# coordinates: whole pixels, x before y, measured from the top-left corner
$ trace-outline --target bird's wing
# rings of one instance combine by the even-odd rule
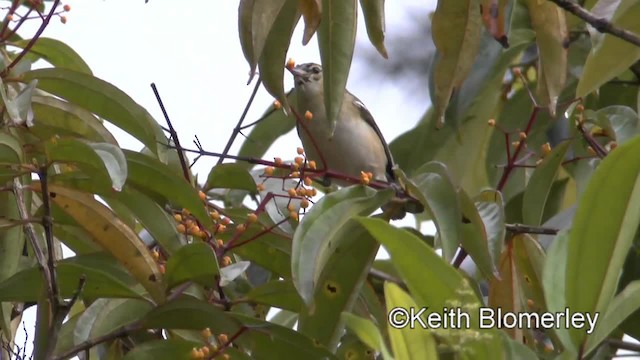
[[[355,96],[350,94],[353,98],[353,103],[359,111],[361,116],[371,128],[373,128],[383,145],[384,149],[387,159],[386,171],[388,176],[390,180],[395,181],[396,179],[393,170],[394,165],[394,161],[388,145],[384,138],[382,133],[376,123],[373,117],[362,101]]]

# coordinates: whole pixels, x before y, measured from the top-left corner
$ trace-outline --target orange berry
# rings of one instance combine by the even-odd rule
[[[257,222],[258,218],[258,216],[254,213],[249,213],[247,216],[247,222],[249,223],[253,223]]]
[[[289,175],[293,178],[298,178],[300,176],[300,172],[298,171],[294,171]]]
[[[286,68],[289,69],[293,69],[295,66],[295,61],[291,58],[289,58],[286,64]]]
[[[304,188],[302,187],[297,190],[297,194],[300,196],[306,196],[306,192],[308,191]]]
[[[274,159],[274,163],[277,165],[282,165],[283,162],[281,158],[279,157],[275,157]]]
[[[222,356],[222,360],[229,360],[231,358],[229,354],[225,353],[223,353]]]
[[[182,222],[182,216],[179,214],[174,214],[174,218],[176,222]]]
[[[305,177],[303,183],[307,186],[311,186],[312,182],[312,179],[308,177]]]
[[[302,147],[298,147],[297,149],[297,153],[298,155],[302,155],[304,153],[304,149]]]
[[[296,163],[292,163],[294,164],[291,164],[291,169],[292,171],[296,171],[300,169],[300,165]]]
[[[295,211],[295,206],[291,203],[289,203],[287,207],[287,208],[291,213],[291,211]]]
[[[288,190],[288,195],[292,197],[293,197],[297,195],[296,189],[292,188]]]
[[[306,199],[302,199],[300,205],[300,207],[304,209],[308,208],[308,207],[310,204],[310,202]]]
[[[309,161],[308,164],[309,168],[315,170],[316,168],[316,162],[313,160]]]
[[[182,216],[186,216],[190,215],[190,211],[184,208],[183,207],[181,214],[182,212]]]
[[[209,213],[211,218],[214,220],[218,220],[220,217],[219,213],[215,210]]]
[[[281,108],[282,107],[281,103],[277,100],[276,99],[273,103],[273,107],[277,110]]]
[[[317,190],[314,188],[312,188],[310,189],[311,193],[310,192],[309,196],[313,197],[317,195]]]
[[[223,267],[227,266],[231,264],[231,258],[228,256],[224,256],[222,260],[222,265]]]
[[[369,178],[369,179],[373,179],[373,174],[372,172],[368,172],[366,173]]]
[[[613,149],[617,148],[618,144],[616,142],[612,142],[608,145],[610,146],[610,150],[615,150]]]
[[[208,328],[204,328],[201,332],[201,336],[205,339],[209,339],[212,335],[210,328],[206,327]]]
[[[63,6],[63,10],[66,12],[69,12],[71,9],[70,5],[66,4]]]
[[[198,349],[194,347],[190,352],[190,358],[193,359],[199,359],[199,351]]]
[[[513,70],[513,74],[516,76],[520,76],[522,73],[520,68],[514,68]]]
[[[178,224],[176,228],[179,233],[184,234],[186,233],[186,228],[184,224]]]
[[[260,192],[265,190],[265,188],[264,184],[257,184],[256,188],[258,192],[259,190]]]
[[[525,132],[520,132],[519,135],[520,140],[523,141],[527,138],[527,136]]]
[[[198,193],[199,198],[203,201],[206,199],[206,194],[204,192],[200,191]]]
[[[66,24],[67,22],[67,17],[65,16],[60,16],[60,20],[62,24]]]
[[[541,146],[541,150],[544,156],[548,155],[551,151],[551,147],[549,143],[547,142]]]
[[[222,233],[226,230],[226,226],[222,224],[218,224],[216,230],[217,231],[215,232]]]
[[[576,106],[576,110],[579,112],[584,112],[584,108],[585,109],[583,104],[579,104]]]
[[[296,221],[299,219],[299,216],[297,212],[293,211],[291,211],[289,215],[290,215],[290,218]]]
[[[230,218],[226,217],[224,218],[222,218],[221,222],[223,225],[227,225],[231,223],[231,222]]]
[[[204,355],[204,357],[208,356],[210,352],[209,348],[206,346],[204,346],[200,349]]]
[[[13,14],[8,14],[7,16],[7,20],[9,21],[13,21],[14,17]]]
[[[274,168],[270,166],[264,169],[264,174],[268,176],[272,176],[274,172]]]
[[[514,147],[518,147],[520,145],[520,141],[515,141],[513,142],[512,143],[512,144]]]
[[[228,336],[226,334],[222,333],[218,335],[218,340],[220,344],[224,344],[228,342]]]
[[[216,240],[216,244],[219,248],[220,247],[224,246],[224,241],[220,239],[218,239]]]
[[[192,225],[192,226],[188,228],[188,233],[191,235],[196,235],[200,232],[200,228],[195,224]]]
[[[491,127],[495,127],[496,123],[497,122],[493,119],[489,119],[491,120],[488,120],[488,125]]]
[[[590,146],[588,146],[587,149],[588,153],[593,156],[597,155],[596,154],[595,150]]]
[[[532,308],[535,304],[533,300],[531,299],[527,299],[527,306],[530,308]]]
[[[166,270],[166,269],[164,264],[160,264],[158,265],[159,271],[160,273],[164,274]]]
[[[158,251],[158,250],[155,249],[151,251],[152,258],[156,261],[159,259],[160,255]]]
[[[300,156],[296,156],[294,160],[295,164],[299,165],[299,166],[303,164],[304,160],[304,158]]]
[[[304,115],[305,119],[309,121],[312,120],[313,116],[313,114],[309,111],[307,110]]]
[[[240,224],[236,226],[236,231],[237,233],[241,233],[245,231],[246,231],[246,225],[242,224]]]

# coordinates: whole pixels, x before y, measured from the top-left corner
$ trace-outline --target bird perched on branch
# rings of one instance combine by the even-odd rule
[[[297,110],[307,115],[304,124],[297,123],[296,127],[308,159],[315,160],[320,166],[324,163],[328,169],[346,175],[357,178],[364,174],[372,175],[370,180],[390,183],[396,190],[398,196],[389,204],[383,206],[383,210],[392,207],[400,210],[394,214],[392,218],[403,218],[406,211],[412,213],[421,213],[425,208],[420,202],[406,194],[393,172],[394,162],[387,143],[369,111],[359,99],[346,90],[333,132],[325,110],[322,67],[314,63],[306,63],[295,66],[286,66],[293,76],[297,97]],[[352,183],[343,179],[325,178],[325,186],[332,182],[344,187]]]

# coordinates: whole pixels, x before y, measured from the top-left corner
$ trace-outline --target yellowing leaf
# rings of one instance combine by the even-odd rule
[[[300,0],[298,7],[303,17],[305,23],[305,27],[303,37],[302,44],[305,45],[309,42],[313,35],[316,31],[320,24],[322,11],[322,7],[321,0]]]
[[[162,276],[156,263],[142,241],[131,228],[127,226],[110,210],[105,206],[101,204],[91,195],[55,185],[49,184],[50,199],[70,216],[91,235],[94,241],[118,260],[143,286],[149,293],[156,303],[162,303],[165,299],[164,286],[162,280]],[[33,187],[36,191],[42,191],[40,182],[34,182]]]
[[[567,50],[569,43],[568,33],[565,14],[563,10],[550,1],[528,0],[527,4],[531,20],[532,29],[536,32],[536,39],[539,55],[538,80],[538,86],[537,90],[541,105],[548,106],[550,113],[554,116],[558,98],[564,87],[566,81],[567,61]]]
[[[439,1],[432,22],[432,33],[434,42],[437,49],[437,55],[435,63],[434,80],[435,85],[434,104],[436,111],[437,127],[441,128],[444,124],[444,114],[452,95],[458,90],[472,66],[480,44],[481,26],[481,17],[478,0],[463,0],[461,1]]]
[[[361,8],[363,13],[368,36],[372,44],[385,59],[388,58],[388,54],[384,44],[385,32],[385,21],[384,4],[385,0],[360,0]]]

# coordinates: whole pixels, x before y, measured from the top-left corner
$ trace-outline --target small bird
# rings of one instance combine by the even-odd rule
[[[314,63],[306,63],[295,66],[286,66],[293,76],[297,97],[297,111],[303,113],[309,112],[313,120],[305,121],[304,126],[296,124],[298,134],[301,140],[308,159],[313,160],[321,166],[323,158],[328,169],[357,178],[363,173],[371,173],[371,180],[391,183],[400,196],[392,202],[403,203],[402,209],[394,218],[404,218],[404,212],[421,213],[425,207],[415,199],[406,195],[393,172],[394,162],[387,143],[369,111],[357,97],[345,90],[343,102],[337,117],[335,128],[332,135],[330,123],[327,121],[324,101],[323,78],[322,67]],[[330,181],[342,186],[351,185],[347,180],[335,179],[325,179],[325,185],[329,185]]]

